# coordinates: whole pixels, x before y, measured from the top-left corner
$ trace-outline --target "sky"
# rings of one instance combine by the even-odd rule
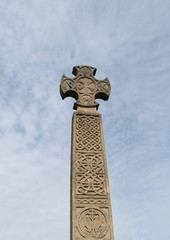
[[[70,239],[70,161],[71,139],[71,121],[74,110],[72,108],[75,100],[71,98],[61,99],[59,92],[59,85],[63,73],[72,78],[72,67],[78,65],[89,65],[97,68],[96,78],[101,80],[108,76],[111,84],[111,93],[109,101],[97,100],[100,104],[98,111],[102,116],[110,189],[115,240],[170,240],[170,106],[170,0],[73,0],[0,0],[0,7],[0,240],[43,240]]]

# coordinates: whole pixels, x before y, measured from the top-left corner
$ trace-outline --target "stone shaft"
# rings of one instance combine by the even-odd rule
[[[62,98],[71,97],[76,98],[73,109],[78,110],[73,114],[72,125],[72,136],[71,159],[71,229],[71,240],[114,240],[110,197],[108,177],[106,160],[101,115],[96,111],[99,105],[96,101],[96,99],[108,100],[110,94],[111,88],[109,80],[106,78],[103,80],[98,80],[94,77],[96,72],[96,68],[89,66],[80,65],[73,68],[74,78],[70,78],[64,75],[62,77],[60,87],[60,93]]]
[[[72,126],[72,136],[71,159],[71,240],[94,240],[98,239],[105,240],[114,240],[110,197],[108,177],[103,135],[101,115],[96,112],[88,112],[78,111],[73,113]]]

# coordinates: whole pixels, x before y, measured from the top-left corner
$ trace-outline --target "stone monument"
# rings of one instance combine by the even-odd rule
[[[108,177],[103,135],[101,115],[97,111],[99,104],[94,100],[98,98],[105,100],[109,98],[111,87],[108,79],[101,80],[97,80],[94,76],[96,72],[96,68],[89,66],[77,66],[73,68],[74,78],[69,78],[64,75],[62,76],[60,88],[60,92],[62,99],[70,96],[76,99],[73,108],[76,110],[73,115],[72,124],[72,134],[71,157],[71,223],[70,227],[71,233],[71,240],[114,240],[110,197]]]

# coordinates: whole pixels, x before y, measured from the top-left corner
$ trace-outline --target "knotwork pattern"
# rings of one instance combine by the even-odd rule
[[[76,148],[77,150],[90,151],[101,151],[102,149],[101,136],[100,125],[99,116],[83,115],[77,115],[76,122]]]
[[[105,174],[103,162],[103,158],[102,154],[85,154],[79,153],[77,154],[76,171],[76,181],[77,185],[76,190],[77,190],[77,194],[83,194],[98,195],[102,195],[106,194],[106,189]]]
[[[90,204],[97,205],[95,204],[100,205],[107,205],[107,201],[108,203],[107,199],[89,199],[85,198],[87,199],[76,199],[76,203],[79,204]]]

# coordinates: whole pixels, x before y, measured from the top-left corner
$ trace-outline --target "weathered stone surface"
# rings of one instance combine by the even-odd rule
[[[60,92],[63,99],[66,97],[70,96],[76,99],[77,100],[73,108],[77,110],[77,106],[88,108],[94,107],[98,108],[99,104],[95,101],[95,99],[100,98],[104,100],[107,100],[110,94],[110,90],[111,90],[110,84],[107,78],[101,81],[97,80],[94,76],[96,72],[96,68],[95,68],[88,66],[77,66],[73,68],[73,74],[77,77],[73,78],[69,78],[64,75],[62,76],[60,88]]]
[[[95,98],[101,98],[105,100],[108,99],[110,92],[110,84],[108,80],[100,81],[96,80],[93,76],[96,70],[95,68],[87,66],[73,67],[73,73],[77,76],[73,80],[63,76],[61,82],[60,91],[63,98],[70,96],[75,97],[77,101],[74,107],[78,110],[73,114],[72,125],[72,136],[71,159],[71,225],[71,240],[86,240],[84,239],[93,240],[97,239],[106,240],[113,240],[113,228],[111,208],[108,178],[104,144],[101,115],[96,110],[99,105],[95,102]],[[83,101],[85,95],[91,101]]]

